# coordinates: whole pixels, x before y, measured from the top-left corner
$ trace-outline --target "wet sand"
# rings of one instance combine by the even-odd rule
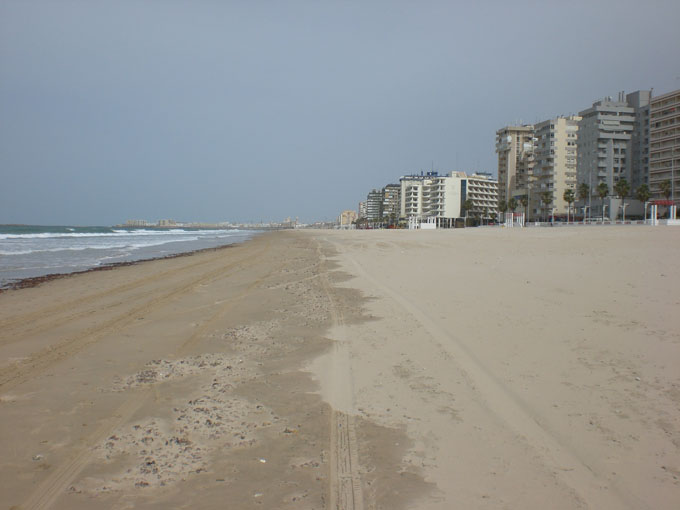
[[[235,247],[63,278],[0,294],[0,491],[5,508],[446,508],[676,508],[680,502],[680,358],[679,279],[680,229],[635,227],[577,228],[562,229],[477,229],[425,232],[392,231],[376,232],[304,231],[269,233]]]

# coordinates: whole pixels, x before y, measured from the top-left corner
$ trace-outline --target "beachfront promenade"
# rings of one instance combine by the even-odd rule
[[[50,281],[38,287],[0,293],[0,493],[9,507],[70,509],[135,507],[407,509],[494,508],[677,508],[680,498],[680,379],[680,323],[678,298],[680,229],[643,226],[576,226],[561,228],[491,228],[360,231],[319,230],[271,232],[230,248]]]

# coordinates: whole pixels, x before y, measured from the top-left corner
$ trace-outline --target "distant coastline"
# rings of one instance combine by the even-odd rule
[[[293,226],[270,225],[266,224],[260,226],[247,224],[245,225],[241,224],[219,225],[210,224],[190,225],[172,225],[174,226],[162,225],[131,226],[126,224],[117,224],[119,225],[114,225],[110,228],[134,230],[138,229],[161,230],[183,230],[187,231],[210,230],[228,230],[232,229],[253,231],[268,230],[274,230],[293,229]]]

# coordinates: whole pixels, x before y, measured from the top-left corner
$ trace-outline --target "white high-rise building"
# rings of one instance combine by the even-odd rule
[[[453,227],[453,220],[467,216],[488,220],[496,213],[498,205],[498,182],[491,178],[491,174],[473,174],[469,176],[464,172],[452,172],[444,177],[433,171],[426,174],[403,176],[400,180],[401,186],[401,218],[408,219],[425,220],[429,218],[435,218],[437,226]],[[466,212],[463,205],[468,199],[470,207]]]
[[[425,173],[402,176],[400,180],[401,189],[400,194],[400,218],[419,218],[429,216],[429,200],[431,192],[430,187],[432,183],[438,176],[438,172],[429,172]]]

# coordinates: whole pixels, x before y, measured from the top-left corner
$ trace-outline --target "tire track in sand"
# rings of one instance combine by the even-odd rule
[[[356,269],[356,273],[397,304],[417,321],[423,330],[428,332],[435,350],[449,355],[480,397],[480,404],[506,424],[517,435],[524,438],[544,464],[558,479],[568,487],[590,508],[617,508],[644,509],[650,507],[624,487],[613,485],[606,480],[601,467],[584,459],[578,450],[556,431],[545,425],[539,414],[531,405],[502,383],[466,345],[440,325],[437,320],[408,299],[407,295],[398,292],[381,282],[362,268],[360,264],[337,242],[323,238],[331,245]]]
[[[115,430],[131,418],[149,399],[153,398],[157,389],[153,385],[148,388],[138,390],[112,413],[113,418],[100,425],[94,433],[80,442],[76,448],[76,453],[70,459],[63,463],[46,479],[42,482],[21,507],[28,510],[42,510],[50,508],[62,494],[66,492],[74,480],[89,463],[92,457],[92,447],[107,437]],[[213,328],[216,322],[227,314],[233,304],[237,302],[259,285],[268,277],[279,270],[280,264],[252,282],[244,289],[236,295],[223,302],[217,311],[174,351],[172,357],[180,357],[187,354],[198,341]],[[261,250],[249,259],[256,260],[266,250]],[[228,264],[229,268],[243,260]],[[200,278],[201,282],[210,277]],[[209,277],[215,276],[213,271]]]
[[[334,301],[325,257],[317,240],[317,252],[320,260],[319,273],[322,286],[327,297],[334,330],[335,340],[332,353],[331,384],[334,406],[331,415],[330,446],[330,510],[363,510],[363,495],[359,470],[358,449],[353,411],[352,376],[347,340],[345,336],[344,317],[341,309]]]
[[[102,300],[134,290],[148,284],[164,280],[178,273],[177,267],[167,270],[132,280],[127,283],[102,291],[95,292],[40,308],[37,312],[13,315],[5,319],[0,319],[0,328],[7,338],[0,340],[0,343],[14,342],[28,335],[38,333],[91,314],[93,310],[100,310]],[[209,259],[183,266],[180,270],[194,269],[214,262],[214,257]],[[84,311],[77,312],[73,311],[81,307],[87,305]],[[122,303],[117,302],[107,306],[114,307]],[[67,278],[81,276],[82,275],[67,275]],[[15,326],[18,331],[14,331]]]
[[[151,311],[169,303],[183,295],[213,280],[229,276],[229,271],[243,262],[243,257],[216,268],[197,279],[192,278],[175,286],[169,291],[160,296],[149,299],[131,308],[127,308],[113,318],[62,339],[33,353],[25,359],[11,365],[4,367],[0,370],[0,390],[7,391],[32,378],[52,365],[79,352],[104,337],[122,329],[135,321],[138,316],[147,314]],[[248,257],[251,261],[257,259],[265,250],[261,249]],[[173,271],[181,274],[183,267]]]

